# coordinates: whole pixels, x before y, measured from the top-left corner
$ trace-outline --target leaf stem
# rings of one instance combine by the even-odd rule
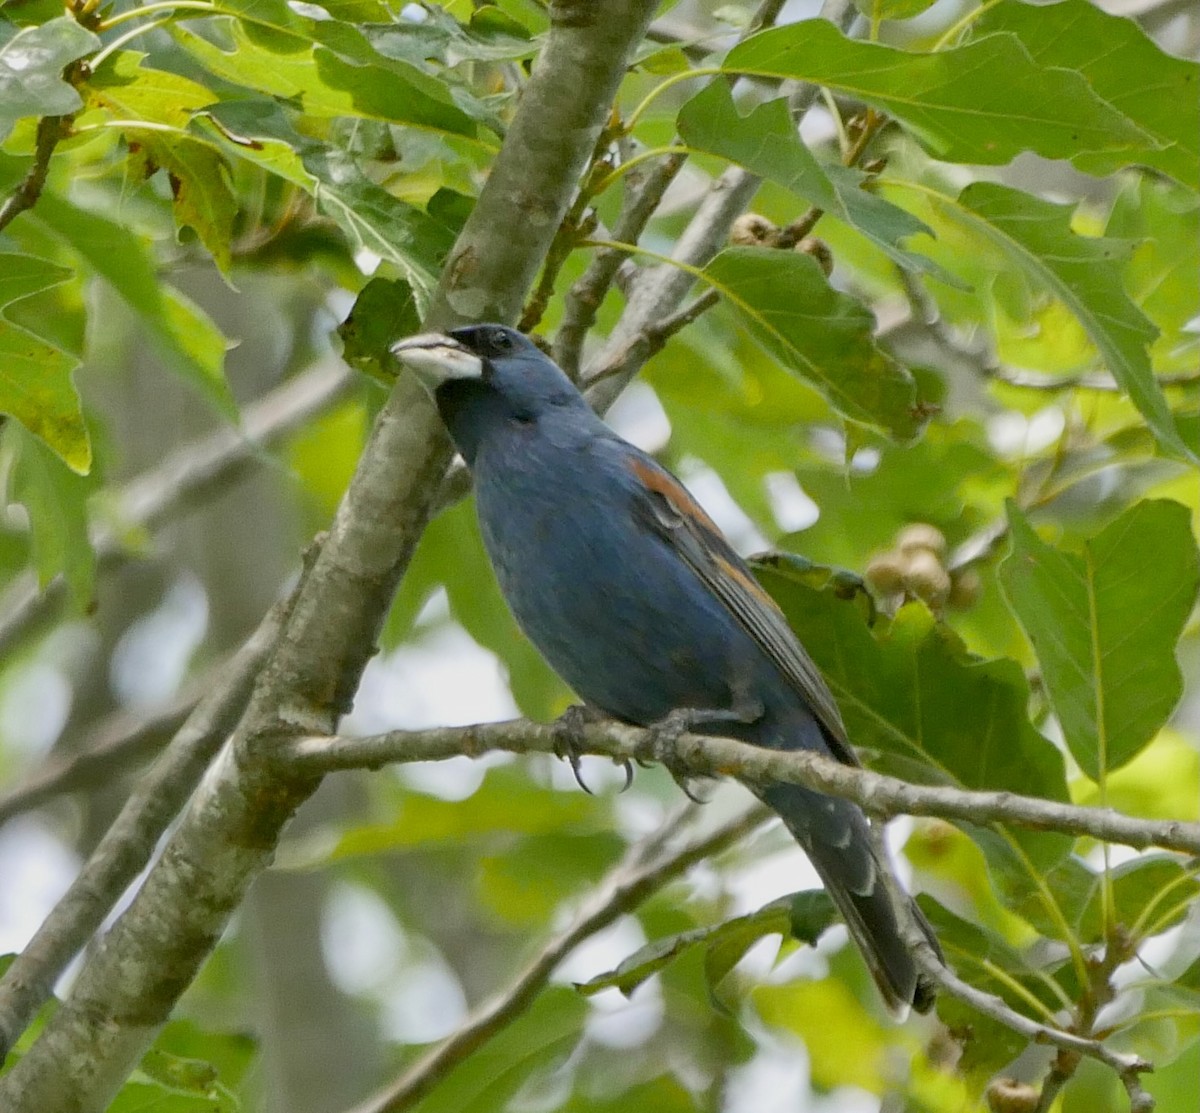
[[[625,131],[631,132],[641,117],[658,97],[674,86],[684,81],[699,77],[714,76],[725,72],[719,67],[700,67],[680,72],[669,76],[651,90],[635,108],[627,118],[625,124]]]
[[[164,12],[173,15],[180,11],[191,11],[209,14],[223,14],[220,8],[206,0],[160,0],[157,2],[147,4],[116,14],[98,24],[95,30],[103,32],[135,19]]]
[[[170,22],[170,17],[165,17],[140,25],[131,28],[107,44],[88,61],[89,68],[94,73],[114,53],[122,48],[130,41],[141,35],[149,32]]]
[[[948,28],[939,38],[932,48],[932,52],[937,52],[943,50],[952,45],[956,45],[955,41],[958,36],[987,11],[998,4],[1002,0],[985,0],[979,7],[968,12]]]
[[[623,162],[615,168],[595,185],[592,196],[597,196],[603,193],[630,170],[651,159],[666,155],[680,154],[689,156],[700,153],[695,149],[682,144],[673,144],[645,150]]]

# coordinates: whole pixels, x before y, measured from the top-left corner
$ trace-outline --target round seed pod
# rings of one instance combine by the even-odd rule
[[[897,535],[896,548],[905,555],[916,551],[925,550],[934,554],[940,558],[946,553],[946,541],[944,535],[935,527],[926,523],[913,523],[903,528]]]
[[[882,594],[890,595],[900,593],[905,586],[906,567],[895,553],[888,553],[872,558],[865,569],[865,577],[869,584]]]
[[[811,255],[818,263],[826,277],[831,276],[834,266],[833,255],[828,245],[822,240],[816,237],[809,236],[801,239],[794,247],[794,251]]]
[[[730,240],[734,245],[751,246],[770,246],[774,237],[778,232],[778,227],[772,222],[759,214],[748,212],[738,217],[733,224],[730,235]]]
[[[989,1110],[993,1113],[1034,1113],[1040,1100],[1040,1091],[1035,1087],[1010,1078],[1000,1078],[992,1081],[986,1092]]]
[[[918,549],[906,554],[907,562],[905,580],[910,591],[935,609],[943,606],[949,597],[951,586],[950,577],[936,556],[928,549]]]

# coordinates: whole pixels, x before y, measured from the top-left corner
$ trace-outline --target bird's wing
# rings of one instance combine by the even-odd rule
[[[741,558],[734,552],[707,514],[675,479],[650,458],[638,453],[627,455],[625,462],[636,482],[638,516],[644,526],[664,539],[715,596],[720,600],[778,668],[816,716],[835,756],[845,764],[860,764],[849,742],[838,708],[819,670],[799,643],[778,606],[754,578]]]

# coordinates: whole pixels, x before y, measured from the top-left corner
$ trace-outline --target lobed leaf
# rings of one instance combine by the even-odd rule
[[[1152,141],[1104,153],[1081,151],[1069,155],[1076,166],[1090,174],[1110,174],[1133,163],[1148,166],[1166,173],[1194,191],[1200,190],[1200,63],[1167,54],[1133,19],[1111,15],[1087,0],[1064,0],[1049,5],[1006,2],[985,8],[974,28],[979,35],[1005,31],[1016,35],[1039,65],[1079,72],[1104,100],[1143,130]]]
[[[78,361],[41,337],[8,319],[4,310],[15,302],[67,281],[73,272],[47,260],[17,253],[0,253],[0,412],[15,418],[53,450],[75,473],[86,474],[91,467],[91,446],[79,397],[71,378]]]
[[[896,205],[862,188],[863,174],[840,166],[822,167],[800,139],[784,97],[757,106],[746,116],[739,115],[727,84],[716,80],[680,108],[676,127],[689,146],[724,157],[780,185],[855,228],[902,267],[917,271],[931,270],[952,281],[947,273],[923,256],[903,249],[899,241],[918,233],[933,234],[926,224]]]
[[[868,103],[900,120],[937,159],[1001,165],[1027,149],[1051,158],[1071,158],[1083,151],[1105,151],[1136,146],[1155,146],[1153,138],[1096,94],[1082,74],[1037,63],[1014,34],[993,34],[959,47],[932,53],[918,53],[850,39],[826,19],[811,19],[757,33],[732,49],[722,66],[727,72],[813,82]]]
[[[100,39],[69,16],[61,16],[40,25],[19,29],[0,45],[0,140],[7,137],[14,123],[22,117],[64,115],[77,111],[82,105],[80,94],[62,76],[63,67],[100,47]]]
[[[873,337],[874,317],[860,302],[831,288],[815,260],[803,253],[747,248],[731,248],[718,255],[702,272],[703,279],[718,290],[748,333],[785,367],[812,383],[846,419],[882,428],[897,439],[914,437],[922,425],[914,381],[905,369],[875,344]]]

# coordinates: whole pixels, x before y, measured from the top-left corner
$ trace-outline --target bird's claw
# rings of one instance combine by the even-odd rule
[[[589,720],[587,709],[578,705],[571,705],[552,725],[554,752],[556,756],[567,761],[575,779],[581,789],[590,795],[595,795],[582,777],[580,752],[583,740],[583,729]]]
[[[668,713],[662,720],[650,726],[650,754],[652,759],[664,767],[687,798],[697,804],[704,804],[709,801],[694,790],[695,776],[682,766],[676,750],[680,738],[698,725],[716,721],[727,721],[729,712],[712,712],[701,709],[677,708]],[[639,758],[640,765],[646,763]]]
[[[554,752],[558,757],[567,761],[578,785],[589,795],[596,795],[583,779],[581,771],[581,755],[584,739],[584,727],[590,723],[602,721],[606,718],[603,714],[583,705],[572,705],[553,723]],[[617,762],[623,769],[625,776],[624,784],[619,791],[624,792],[631,787],[635,775],[630,760],[624,757]]]

